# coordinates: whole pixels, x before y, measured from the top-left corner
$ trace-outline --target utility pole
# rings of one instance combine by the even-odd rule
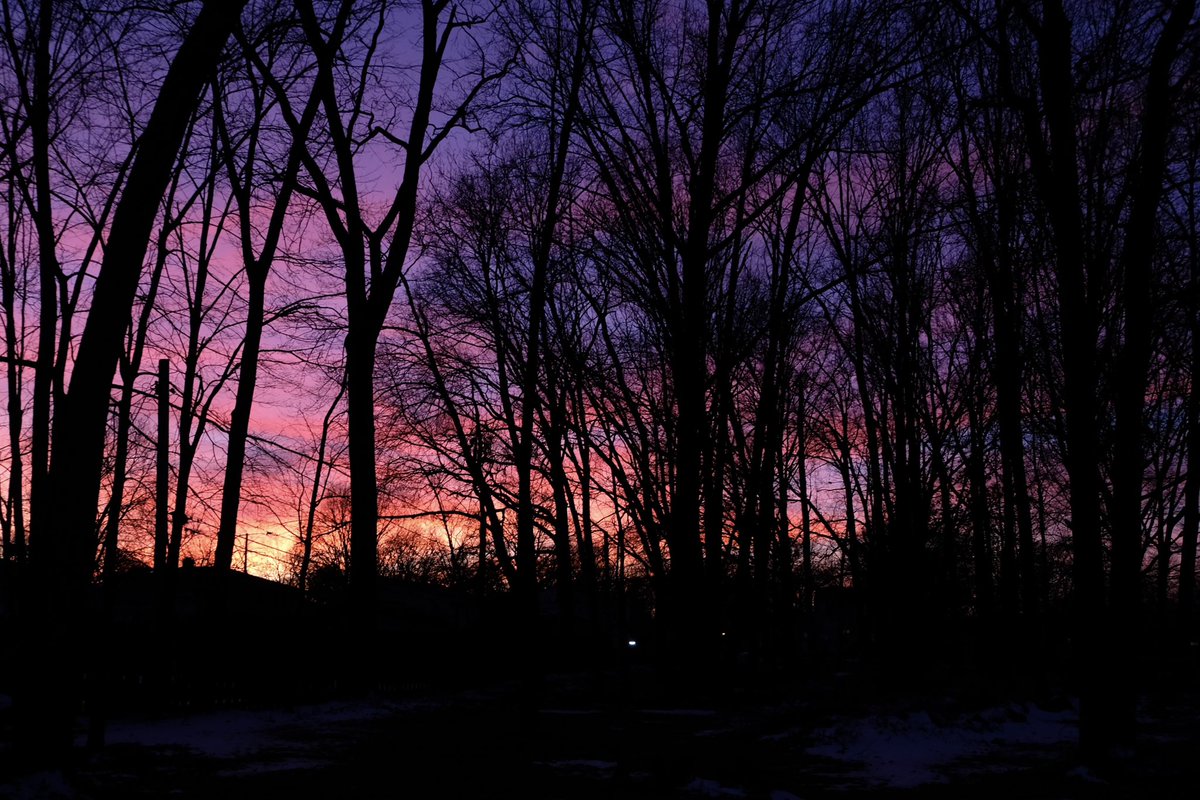
[[[157,452],[154,566],[155,572],[160,572],[168,566],[167,557],[168,553],[169,441],[170,418],[169,393],[169,359],[161,358],[158,364],[158,378],[156,387],[158,408],[158,430],[156,446]]]

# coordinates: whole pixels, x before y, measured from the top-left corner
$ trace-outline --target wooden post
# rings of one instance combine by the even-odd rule
[[[169,388],[169,360],[165,358],[159,360],[157,385],[158,419],[156,489],[154,568],[157,572],[167,567],[168,544],[169,460],[169,430],[170,424]]]

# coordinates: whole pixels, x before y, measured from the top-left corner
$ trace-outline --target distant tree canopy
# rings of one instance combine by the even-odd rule
[[[25,640],[30,709],[53,707],[36,742],[59,738],[78,694],[53,690],[80,678],[70,653],[89,589],[142,562],[168,577],[182,561],[279,577],[322,597],[345,593],[355,640],[372,638],[381,576],[513,597],[514,625],[532,637],[551,591],[558,616],[622,629],[628,598],[648,586],[661,650],[680,674],[719,671],[724,638],[762,659],[802,656],[816,646],[812,623],[821,593],[852,592],[867,647],[935,654],[955,637],[986,642],[1025,669],[1043,643],[1071,638],[1078,653],[1084,748],[1098,758],[1133,735],[1137,643],[1149,633],[1195,638],[1200,439],[1200,36],[1194,0],[1081,3],[738,0],[472,0],[120,3],[8,3],[0,22],[0,304],[4,346],[3,549],[47,634]]]

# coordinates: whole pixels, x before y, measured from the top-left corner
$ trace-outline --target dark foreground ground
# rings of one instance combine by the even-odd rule
[[[627,702],[598,702],[587,698],[620,696],[611,683],[641,679],[607,673],[549,678],[533,703],[522,703],[515,684],[467,691],[416,685],[367,696],[325,702],[118,719],[109,726],[109,746],[61,772],[32,774],[0,782],[0,798],[19,798],[478,798],[806,798],[1194,798],[1200,796],[1200,697],[1193,687],[1183,700],[1145,702],[1139,748],[1099,770],[1084,770],[1074,754],[1074,710],[1069,698],[1031,702],[984,703],[947,695],[846,703],[844,688],[747,691],[709,703],[680,703],[636,691]]]

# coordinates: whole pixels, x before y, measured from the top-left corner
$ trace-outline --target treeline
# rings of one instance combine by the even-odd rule
[[[1098,758],[1133,736],[1137,649],[1148,628],[1186,643],[1195,633],[1200,437],[1200,225],[1200,67],[1195,2],[1080,3],[511,0],[505,2],[104,4],[6,3],[0,57],[0,268],[7,404],[3,554],[17,576],[15,679],[33,750],[64,746],[88,654],[78,648],[90,588],[140,560],[169,576],[186,556],[221,571],[250,567],[252,529],[281,531],[258,549],[305,592],[316,574],[346,576],[353,639],[370,640],[381,574],[509,593],[530,636],[549,587],[564,618],[601,619],[618,609],[631,581],[649,586],[663,651],[681,672],[717,670],[725,636],[759,657],[797,654],[821,590],[852,589],[873,647],[931,653],[968,629],[1031,662],[1049,641],[1073,640],[1085,751]]]

